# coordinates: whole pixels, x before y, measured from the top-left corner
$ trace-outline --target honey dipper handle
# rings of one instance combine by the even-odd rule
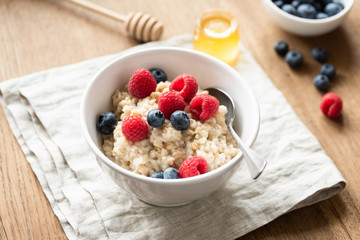
[[[126,21],[126,17],[115,12],[109,10],[105,8],[99,6],[95,4],[85,0],[66,0],[68,1],[92,11],[112,18],[119,21],[124,22]]]

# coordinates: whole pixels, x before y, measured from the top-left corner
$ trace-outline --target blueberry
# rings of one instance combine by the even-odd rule
[[[311,19],[315,18],[316,14],[316,9],[312,5],[307,3],[302,3],[304,4],[299,5],[297,9],[298,15],[303,18],[307,18]]]
[[[296,15],[296,11],[295,7],[290,4],[284,4],[281,8],[282,10],[292,15]]]
[[[165,116],[164,115],[160,110],[156,109],[151,109],[147,114],[147,121],[149,125],[155,128],[159,128],[160,127],[164,124],[165,120]]]
[[[312,49],[311,54],[314,59],[321,63],[324,63],[327,59],[328,54],[327,53],[326,49],[322,47],[316,47]]]
[[[329,79],[326,75],[322,74],[321,74],[317,76],[313,79],[313,83],[318,90],[323,91],[327,90],[329,87]]]
[[[291,2],[291,5],[295,7],[296,9],[300,4],[301,2],[297,0],[295,0]]]
[[[279,1],[274,1],[274,3],[277,7],[281,8],[284,3],[282,0],[277,0]]]
[[[314,1],[315,0],[300,0],[301,3],[312,4]]]
[[[322,19],[330,17],[326,14],[322,12],[318,12],[315,17],[317,19]]]
[[[299,68],[303,63],[303,57],[301,53],[297,51],[290,51],[286,54],[285,59],[285,60],[291,68]]]
[[[323,7],[322,7],[321,3],[317,2],[313,2],[312,5],[316,10],[317,12],[322,11]]]
[[[285,55],[288,51],[288,46],[287,42],[283,41],[278,41],[274,44],[274,48],[277,53],[282,56],[286,56]]]
[[[332,16],[338,13],[343,9],[342,6],[336,3],[330,3],[326,5],[324,9],[324,12],[330,16]]]
[[[332,0],[319,0],[319,1],[322,5],[324,7],[328,4],[334,1]]]
[[[154,78],[157,83],[161,82],[165,82],[167,80],[167,76],[164,70],[163,70],[159,68],[153,68],[149,69],[150,72]]]
[[[183,111],[178,110],[174,112],[173,112],[171,116],[170,115],[170,120],[174,128],[181,131],[188,129],[190,125],[190,120],[188,115]]]
[[[280,7],[285,4],[284,3],[282,0],[277,0],[279,1],[275,1],[274,3],[277,7],[282,8]]]
[[[164,179],[164,172],[154,172],[153,175],[152,173],[150,177],[153,178]]]
[[[177,170],[174,168],[168,167],[170,168],[165,169],[164,173],[163,177],[164,175],[164,179],[176,179],[180,178],[180,177]]]
[[[343,2],[341,1],[343,0],[333,0],[332,2],[337,4],[341,6],[343,10],[345,7],[345,6]]]
[[[332,64],[326,63],[322,65],[320,69],[320,73],[325,75],[330,79],[331,79],[335,76],[336,72],[336,71],[335,67]]]
[[[111,112],[106,112],[102,114],[97,118],[96,127],[97,131],[105,135],[111,134],[115,128],[115,127],[117,123],[117,119],[115,114]]]

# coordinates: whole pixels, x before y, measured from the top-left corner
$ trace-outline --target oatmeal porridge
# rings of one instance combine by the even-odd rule
[[[137,116],[147,122],[147,115],[150,110],[159,108],[159,99],[161,95],[171,90],[171,81],[162,81],[156,84],[156,88],[148,96],[141,98],[135,97],[129,92],[130,84],[121,90],[117,90],[112,97],[112,112],[116,115],[117,123],[112,134],[104,135],[103,150],[106,156],[119,165],[126,169],[142,175],[149,176],[156,172],[162,172],[168,168],[172,168],[179,169],[184,161],[189,157],[194,156],[202,157],[207,163],[207,171],[211,171],[223,165],[238,154],[239,152],[235,142],[229,132],[225,121],[226,107],[221,105],[211,118],[201,121],[192,114],[189,108],[189,104],[187,101],[183,110],[188,116],[190,123],[186,130],[180,131],[174,128],[170,119],[166,119],[161,127],[153,127],[148,125],[148,131],[145,138],[140,141],[129,141],[125,136],[122,130],[122,125],[125,119],[130,116]],[[197,88],[194,93],[196,97],[208,93]]]

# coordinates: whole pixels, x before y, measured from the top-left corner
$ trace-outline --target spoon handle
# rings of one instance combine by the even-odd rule
[[[267,161],[250,148],[244,144],[240,137],[237,134],[234,130],[231,123],[230,125],[229,123],[229,130],[234,139],[237,143],[243,154],[251,176],[254,179],[258,178],[263,171],[267,163]]]

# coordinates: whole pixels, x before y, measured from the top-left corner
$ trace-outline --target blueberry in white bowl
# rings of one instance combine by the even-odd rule
[[[354,0],[293,0],[287,1],[261,0],[266,11],[275,23],[288,32],[301,36],[318,36],[329,32],[337,28],[341,24],[348,14],[354,3]],[[296,10],[295,14],[287,5],[292,5]]]

